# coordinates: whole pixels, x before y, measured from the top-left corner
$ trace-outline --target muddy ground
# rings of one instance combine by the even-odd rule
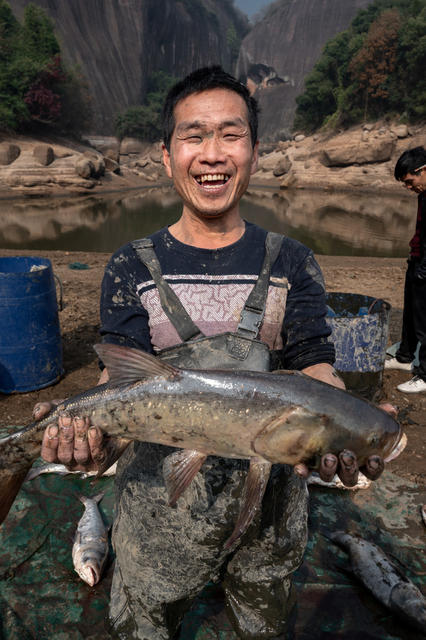
[[[41,252],[33,251],[31,255],[42,255],[51,259],[54,272],[63,283],[64,309],[59,313],[63,340],[63,361],[65,374],[58,383],[45,389],[28,393],[6,395],[0,394],[0,426],[27,424],[30,419],[33,406],[37,401],[66,397],[95,385],[99,374],[96,358],[92,346],[98,339],[99,316],[98,305],[100,286],[104,267],[109,255],[101,253],[61,252]],[[404,278],[406,264],[405,259],[317,256],[323,270],[328,290],[362,294],[385,299],[392,305],[389,340],[389,345],[400,338]],[[384,372],[382,400],[389,401],[398,407],[400,421],[408,437],[408,445],[399,458],[389,464],[389,470],[419,484],[426,485],[425,474],[426,447],[424,435],[426,428],[426,393],[405,395],[396,390],[396,385],[410,378],[409,373],[398,371]],[[29,252],[0,250],[0,256],[15,255],[25,255]],[[72,270],[69,265],[77,262],[89,265],[87,270]]]

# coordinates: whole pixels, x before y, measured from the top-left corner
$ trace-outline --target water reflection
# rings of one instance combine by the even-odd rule
[[[243,217],[264,227],[294,237],[309,246],[318,254],[339,255],[402,256],[407,255],[407,245],[414,228],[416,205],[415,198],[364,194],[341,194],[303,190],[289,191],[252,188],[243,200],[241,209]],[[129,240],[147,235],[161,227],[174,222],[180,216],[181,202],[172,188],[151,188],[143,190],[99,197],[93,196],[83,198],[0,201],[0,249],[21,249],[98,251],[111,252]]]

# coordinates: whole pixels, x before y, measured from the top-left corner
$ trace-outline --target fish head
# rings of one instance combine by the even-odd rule
[[[267,423],[254,440],[253,447],[257,454],[274,463],[296,464],[305,461],[313,468],[317,468],[321,456],[327,453],[338,454],[347,448],[356,454],[360,466],[365,464],[370,455],[378,455],[386,461],[399,455],[398,449],[403,438],[402,431],[397,421],[384,411],[372,405],[367,406],[368,412],[365,416],[361,413],[357,421],[357,415],[348,416],[344,411],[337,415],[330,411],[317,411],[298,405],[287,408],[271,421]]]
[[[100,576],[100,567],[94,563],[86,564],[81,566],[76,570],[80,578],[90,586],[93,586],[99,582]]]

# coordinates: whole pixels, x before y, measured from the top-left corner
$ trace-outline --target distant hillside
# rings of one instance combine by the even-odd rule
[[[347,28],[359,9],[365,8],[373,0],[279,0],[271,5],[262,20],[255,25],[242,42],[236,70],[238,75],[251,86],[259,100],[262,110],[261,127],[260,132],[263,139],[283,139],[291,133],[296,106],[295,98],[303,91],[305,78],[319,58],[322,48],[329,39]]]
[[[306,77],[304,93],[297,98],[297,111],[294,125],[306,132],[311,132],[325,125],[329,127],[347,127],[355,123],[377,120],[381,118],[398,119],[403,122],[424,122],[426,118],[426,78],[425,74],[426,58],[426,0],[375,0],[366,10],[359,12],[349,28],[328,42],[312,73]]]
[[[115,114],[143,101],[150,77],[155,71],[162,70],[180,78],[193,69],[208,64],[219,63],[231,72],[234,68],[241,40],[248,30],[248,20],[233,4],[231,0],[36,0],[36,4],[45,9],[53,21],[64,59],[71,65],[78,65],[87,81],[91,95],[92,109],[95,115],[92,126],[92,133],[112,134]],[[13,11],[20,19],[29,0],[8,0]]]

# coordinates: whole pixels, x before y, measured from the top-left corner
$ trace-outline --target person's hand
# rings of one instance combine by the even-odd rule
[[[375,480],[380,476],[384,469],[384,461],[379,455],[371,455],[364,466],[359,467],[356,454],[349,450],[344,450],[337,456],[331,453],[327,453],[321,457],[318,473],[321,479],[325,482],[331,482],[336,473],[344,485],[350,487],[357,484],[359,471],[371,480]],[[310,471],[307,465],[301,463],[294,466],[294,469],[297,474],[305,478],[309,476]]]
[[[99,427],[92,426],[88,418],[78,417],[72,417],[66,413],[61,413],[58,419],[58,423],[47,427],[43,436],[41,451],[41,457],[47,462],[60,462],[70,469],[86,471],[101,470],[108,456],[108,438]]]
[[[131,441],[123,438],[107,436],[99,427],[91,424],[89,418],[73,417],[64,412],[59,416],[57,424],[53,424],[46,428],[42,439],[41,456],[46,462],[61,463],[71,470],[91,471],[96,470],[100,475],[117,460]],[[34,418],[39,421],[54,407],[56,403],[43,402],[36,405],[33,412]]]
[[[364,466],[359,467],[355,453],[349,450],[344,450],[337,455],[331,453],[327,453],[321,457],[320,463],[318,471],[320,478],[325,482],[331,482],[336,473],[344,485],[349,487],[357,485],[359,470],[370,480],[375,480],[382,474],[385,464],[383,458],[377,455],[371,455]],[[345,389],[345,385],[331,365],[325,363],[321,363],[302,370],[305,374],[339,388]],[[309,477],[310,471],[307,465],[301,463],[294,466],[294,471],[299,475],[305,478]],[[395,418],[397,417],[397,409],[389,403],[383,403],[377,406]]]

